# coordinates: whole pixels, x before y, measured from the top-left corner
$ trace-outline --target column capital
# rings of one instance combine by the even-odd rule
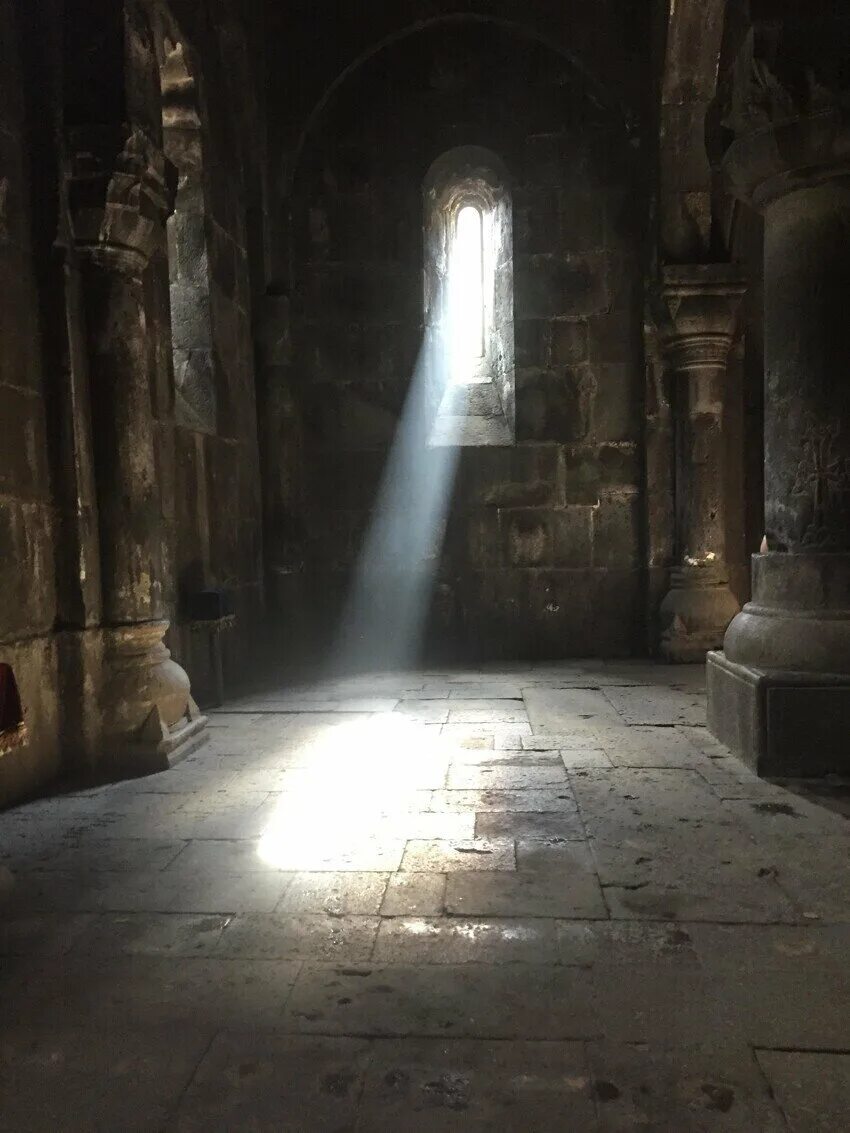
[[[176,171],[161,151],[138,126],[117,131],[110,128],[74,129],[69,138],[68,194],[76,247],[80,253],[97,262],[106,262],[132,272],[141,272],[152,255],[165,246],[165,221],[172,211],[176,186]]]
[[[787,21],[757,21],[744,39],[726,83],[723,125],[734,136],[722,157],[721,168],[730,193],[760,211],[787,194],[838,178],[850,179],[850,91],[841,88],[845,82],[842,72],[815,56],[807,59],[804,30]],[[801,11],[795,18],[805,20],[810,17]],[[835,39],[842,39],[840,29],[834,30]]]
[[[661,328],[662,349],[670,365],[678,372],[688,373],[693,371],[712,370],[725,366],[736,327],[738,311],[746,286],[735,264],[709,264],[670,265],[664,268],[660,290],[664,308],[664,323]]]

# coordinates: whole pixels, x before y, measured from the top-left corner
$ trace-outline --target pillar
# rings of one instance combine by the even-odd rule
[[[850,128],[846,115],[815,83],[794,114],[795,94],[777,102],[773,114],[765,97],[765,75],[781,90],[781,82],[763,60],[759,67],[740,68],[750,86],[737,95],[737,134],[723,158],[724,172],[733,194],[763,213],[765,230],[765,544],[752,563],[752,599],[729,625],[722,650],[708,655],[709,728],[762,774],[815,776],[850,769],[850,328]],[[759,40],[744,45],[753,54]]]
[[[704,662],[707,650],[720,646],[725,629],[740,608],[729,586],[725,542],[723,415],[727,382],[727,364],[743,287],[733,267],[721,263],[665,267],[662,295],[669,320],[662,335],[662,348],[673,385],[676,467],[675,565],[671,572],[671,586],[660,607],[660,653],[671,662]]]
[[[87,762],[99,778],[161,770],[193,741],[205,724],[191,696],[187,675],[171,658],[163,640],[169,624],[162,604],[165,548],[152,403],[152,350],[147,315],[146,273],[154,255],[163,250],[171,195],[164,156],[140,128],[131,128],[119,133],[106,129],[76,134],[71,140],[71,174],[68,187],[76,250],[81,265],[91,391],[95,478],[101,554],[100,572],[102,592],[101,677],[89,717],[95,716],[98,752]]]

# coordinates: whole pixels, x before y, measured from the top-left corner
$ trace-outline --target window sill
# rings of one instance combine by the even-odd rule
[[[429,442],[430,447],[475,447],[512,445],[514,441],[513,433],[504,414],[496,385],[491,380],[461,385],[453,385],[445,392]]]

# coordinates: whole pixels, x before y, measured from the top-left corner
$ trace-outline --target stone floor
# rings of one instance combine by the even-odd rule
[[[0,853],[13,876],[0,915],[0,1130],[101,1130],[496,1131],[838,1131],[850,1128],[850,998],[846,976],[850,923],[847,819],[812,794],[755,780],[705,732],[702,670],[635,663],[589,663],[363,678],[245,698],[212,715],[207,744],[163,775],[28,804],[0,816]]]

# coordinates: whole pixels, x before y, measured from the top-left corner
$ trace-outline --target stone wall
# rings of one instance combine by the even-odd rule
[[[59,761],[57,652],[53,629],[57,608],[54,566],[54,517],[48,460],[44,377],[39,340],[39,313],[30,221],[30,172],[26,141],[26,113],[21,68],[21,45],[12,0],[1,0],[0,11],[0,229],[0,487],[0,662],[11,665],[20,694],[26,729],[23,741],[7,748],[0,736],[0,799],[21,796],[55,773]]]
[[[284,620],[292,606],[310,604],[315,625],[331,630],[360,545],[422,339],[422,181],[433,160],[454,145],[484,145],[502,158],[513,180],[516,356],[516,446],[462,450],[430,626],[436,643],[457,654],[526,656],[628,653],[643,650],[642,432],[643,426],[641,341],[643,216],[639,147],[630,143],[620,115],[601,107],[598,95],[567,58],[507,29],[480,23],[452,23],[423,31],[377,54],[349,77],[325,109],[302,149],[288,206],[290,258],[284,300],[270,306],[266,338],[277,347],[268,376],[274,450],[268,453],[272,511],[268,532],[270,561]],[[286,460],[292,446],[302,452],[303,475]]]
[[[0,307],[0,663],[13,667],[27,727],[13,745],[0,735],[0,805],[33,793],[60,774],[106,777],[121,771],[102,729],[123,711],[108,670],[110,642],[120,636],[129,615],[115,608],[116,593],[150,584],[151,603],[133,614],[142,635],[150,618],[170,620],[168,643],[203,695],[209,693],[208,639],[188,628],[189,596],[203,588],[223,588],[231,597],[236,625],[223,636],[225,690],[232,691],[253,669],[262,622],[263,572],[249,246],[262,218],[256,202],[264,155],[258,79],[246,39],[258,29],[242,21],[228,0],[203,7],[127,1],[123,9],[91,0],[71,19],[63,0],[31,5],[4,0],[0,4],[0,268],[3,298]],[[185,48],[203,81],[199,125],[205,148],[204,224],[192,233],[206,242],[209,281],[210,359],[218,398],[214,428],[185,427],[176,414],[166,243],[154,235],[147,265],[130,283],[133,311],[119,303],[126,281],[99,269],[126,254],[94,217],[101,158],[109,171],[117,160],[131,121],[158,170],[161,108],[154,46],[165,38]],[[132,385],[139,421],[109,419],[112,393]],[[136,459],[128,483],[147,494],[140,512],[113,487]],[[143,569],[124,579],[116,568],[139,543]],[[184,241],[176,252],[186,263],[194,252]],[[160,185],[165,222],[167,169]]]
[[[174,432],[174,501],[169,519],[173,529],[175,591],[172,600],[179,626],[172,636],[176,652],[194,682],[206,692],[207,635],[188,628],[191,596],[201,589],[224,589],[232,599],[236,626],[223,634],[225,685],[232,689],[255,658],[262,621],[263,589],[262,525],[252,329],[251,268],[248,257],[250,206],[259,185],[262,156],[262,125],[258,109],[257,71],[251,67],[245,28],[232,19],[224,2],[186,20],[199,64],[197,77],[202,173],[192,208],[203,213],[199,228],[195,215],[175,216],[172,251],[192,261],[187,273],[197,275],[201,253],[206,257],[206,305],[193,307],[195,325],[181,323],[172,288],[172,320],[187,341],[206,338],[210,348],[203,361],[210,370],[201,377],[213,384],[215,409],[207,420],[195,423],[179,414]],[[203,248],[193,253],[192,235],[203,238]]]

